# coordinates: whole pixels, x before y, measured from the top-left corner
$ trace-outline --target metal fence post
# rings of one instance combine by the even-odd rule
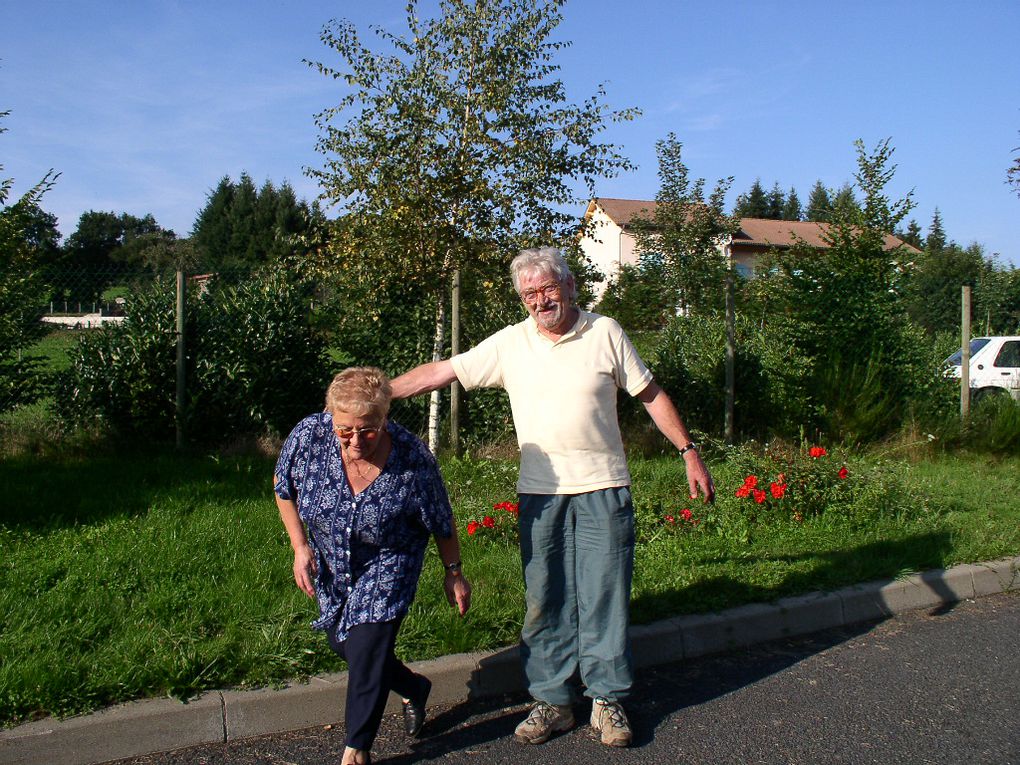
[[[971,311],[971,286],[962,286],[961,346],[962,353],[961,364],[961,384],[960,405],[961,417],[964,421],[968,418],[970,409],[970,377],[969,373],[970,357]]]
[[[184,441],[184,409],[186,380],[185,375],[185,321],[184,317],[186,284],[183,270],[178,270],[176,276],[176,339],[177,343],[175,417],[176,429],[176,448],[181,448]]]
[[[735,441],[735,355],[736,351],[735,342],[735,307],[734,284],[732,272],[727,274],[725,285],[725,327],[726,331],[725,360],[725,385],[726,389],[724,423],[724,436],[727,445],[732,445]]]

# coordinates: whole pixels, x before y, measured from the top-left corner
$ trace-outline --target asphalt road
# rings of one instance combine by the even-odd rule
[[[403,736],[397,716],[386,717],[374,750],[374,762],[394,765],[437,760],[446,763],[628,763],[752,764],[879,763],[939,765],[1020,765],[1020,594],[1014,593],[961,602],[930,612],[910,612],[881,623],[819,633],[807,638],[766,644],[749,650],[653,668],[640,674],[636,697],[627,707],[636,733],[633,747],[623,750],[604,748],[585,723],[542,746],[523,747],[512,741],[512,732],[527,706],[520,696],[487,703],[431,708],[424,739],[412,741]],[[117,761],[119,765],[319,765],[338,763],[344,747],[342,724],[180,750]],[[579,722],[586,723],[590,706],[581,702],[576,708]]]

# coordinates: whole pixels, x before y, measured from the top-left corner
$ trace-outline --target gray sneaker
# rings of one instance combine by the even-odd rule
[[[541,744],[548,740],[554,732],[566,731],[572,728],[575,722],[572,710],[569,705],[553,705],[543,701],[538,701],[533,705],[527,718],[515,728],[515,741],[524,744]]]
[[[604,697],[596,697],[593,702],[591,717],[591,725],[593,729],[601,733],[601,742],[606,745],[617,747],[626,747],[632,742],[632,731],[628,720],[621,705]]]

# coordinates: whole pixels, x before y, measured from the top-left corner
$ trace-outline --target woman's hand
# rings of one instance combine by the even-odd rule
[[[461,616],[465,615],[469,609],[471,598],[471,586],[468,580],[460,573],[456,573],[448,571],[445,576],[444,587],[449,604],[457,608]]]
[[[308,543],[295,548],[293,570],[295,581],[298,587],[307,595],[314,598],[315,594],[314,587],[314,579],[317,574],[317,567],[314,554]]]

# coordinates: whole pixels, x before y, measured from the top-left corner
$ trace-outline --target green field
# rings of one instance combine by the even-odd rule
[[[270,495],[271,458],[180,455],[158,452],[86,458],[20,456],[0,461],[0,484],[6,499],[0,527],[0,717],[6,725],[47,714],[70,715],[128,699],[168,695],[185,698],[205,688],[266,685],[341,668],[322,635],[307,628],[315,607],[292,583],[290,549]],[[684,613],[702,612],[932,568],[1020,553],[1020,460],[966,456],[915,461],[835,453],[814,462],[797,452],[789,473],[790,493],[780,501],[760,504],[734,495],[754,469],[765,486],[776,480],[776,461],[737,449],[712,459],[720,497],[714,507],[688,503],[681,462],[674,457],[632,460],[639,537],[632,616],[639,623]],[[419,593],[401,634],[398,652],[409,660],[516,643],[524,606],[515,531],[510,514],[492,506],[514,500],[515,462],[507,459],[444,459],[443,468],[458,519],[466,571],[476,588],[473,609],[465,620],[454,617],[441,592],[441,571],[431,549]],[[492,516],[495,524],[468,537],[465,524]],[[836,479],[836,470],[846,466],[848,478]]]

